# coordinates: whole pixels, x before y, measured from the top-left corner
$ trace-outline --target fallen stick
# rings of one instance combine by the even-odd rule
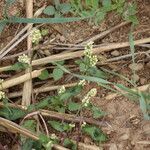
[[[37,135],[26,129],[13,122],[6,119],[0,117],[0,125],[5,128],[2,129],[3,133],[5,129],[7,129],[6,131],[7,133],[7,130],[13,133],[22,134],[22,135],[37,141],[38,139],[39,141],[39,137]],[[91,145],[85,144],[81,142],[79,142],[78,145],[78,149],[81,150],[85,149],[88,150],[100,150],[100,148],[94,145]],[[54,149],[61,150],[69,150],[69,149],[64,147],[57,144],[54,144],[53,147]],[[75,141],[74,141],[75,143],[77,142]]]
[[[25,74],[21,76],[11,79],[7,80],[3,82],[2,83],[0,87],[0,90],[6,89],[14,86],[22,83],[30,79],[31,75],[30,77],[30,73],[26,73],[28,74]],[[43,69],[39,70],[35,70],[31,72],[32,78],[35,78],[39,76],[43,70]]]
[[[37,135],[26,129],[13,122],[8,120],[1,117],[0,118],[0,125],[7,129],[9,131],[13,133],[20,134],[27,137],[37,141],[38,139],[39,141],[39,137]],[[54,144],[53,147],[54,148],[58,150],[70,150],[68,149],[56,144]]]
[[[33,93],[42,93],[50,91],[59,89],[62,85],[56,85],[57,86],[52,86],[42,87],[35,89],[33,89]],[[22,96],[22,91],[20,91],[18,92],[9,93],[8,95],[8,98],[14,98]],[[78,83],[72,83],[64,85],[63,86],[67,88],[67,87],[71,87],[76,85]]]
[[[53,118],[56,119],[63,120],[61,119],[68,121],[68,122],[72,122],[81,123],[79,122],[84,121],[90,124],[93,124],[99,126],[106,126],[106,125],[104,121],[98,121],[94,119],[85,117],[79,117],[75,115],[71,114],[61,113],[53,111],[46,110],[42,109],[41,109],[37,111],[33,114],[38,114],[39,112],[42,116],[47,117]],[[6,104],[9,106],[7,107],[18,108],[22,110],[27,110],[27,107],[22,105],[13,104],[11,103]],[[1,101],[0,103],[0,107],[4,107],[4,105]]]
[[[30,67],[26,69],[25,72],[26,73],[30,73],[30,79],[25,81],[23,86],[22,101],[22,105],[26,105],[29,106],[31,102],[32,88],[32,76],[31,71],[32,73],[32,67]],[[26,17],[28,18],[32,18],[33,16],[33,0],[26,0]],[[31,60],[32,56],[32,52],[30,50],[32,47],[32,38],[30,34],[27,38],[27,49],[28,51],[29,49],[28,56]],[[33,29],[32,28],[33,24],[29,24],[30,26],[28,30],[26,31],[29,32]]]
[[[102,32],[99,34],[95,35],[92,37],[80,43],[79,44],[79,45],[83,45],[89,43],[90,41],[94,41],[93,42],[99,39],[105,38],[104,37],[112,32],[113,32],[119,28],[126,25],[130,24],[130,22],[122,22],[122,23],[111,28],[107,30]]]
[[[122,96],[121,94],[113,93],[115,94],[110,94],[105,97],[105,99],[110,100],[117,97]],[[150,86],[150,84],[146,84],[148,85],[145,85],[137,87],[137,90],[142,91],[146,91]],[[127,92],[122,92],[122,94],[127,94]],[[136,89],[131,89],[134,91],[136,91]]]
[[[78,123],[82,121],[84,121],[90,124],[93,124],[99,126],[106,126],[106,124],[102,121],[98,121],[94,119],[85,117],[79,117],[75,115],[63,113],[55,112],[53,111],[43,110],[44,109],[40,110],[41,115],[45,116],[43,117],[48,117],[57,119],[62,120],[62,119],[70,122],[74,122]]]
[[[59,54],[53,55],[43,58],[35,60],[32,61],[32,66],[43,65],[51,62],[55,62],[59,61],[72,59],[75,58],[82,57],[84,54],[84,50],[80,50],[82,51],[70,52],[63,54]],[[110,51],[114,49],[117,49],[126,47],[130,46],[129,42],[125,42],[121,43],[116,43],[103,46],[99,48],[93,48],[93,53],[96,54],[97,54]],[[134,45],[138,45],[146,43],[149,43],[150,42],[150,38],[144,38],[146,39],[142,39],[134,41]],[[11,66],[8,66],[0,68],[0,72],[4,71]]]

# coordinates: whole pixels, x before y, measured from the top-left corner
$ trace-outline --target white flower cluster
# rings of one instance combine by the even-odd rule
[[[6,98],[5,92],[1,91],[0,92],[0,100],[4,100],[2,99]]]
[[[38,29],[36,29],[32,34],[32,43],[36,44],[40,43],[39,42],[42,38],[41,31]]]
[[[61,94],[65,92],[66,90],[64,86],[61,86],[61,87],[58,92],[58,94]]]
[[[87,123],[84,121],[81,126],[81,127],[85,127]]]
[[[94,97],[97,93],[97,89],[95,88],[91,89],[87,94],[87,96],[86,94],[82,100],[83,105],[86,107],[87,107],[90,101],[91,97]]]
[[[80,80],[78,84],[78,85],[85,86],[86,84],[86,83],[85,79],[81,80]]]
[[[1,79],[0,77],[0,84],[2,84],[4,80],[5,79]]]
[[[53,140],[58,138],[57,137],[55,133],[51,134],[50,138]]]
[[[95,66],[98,61],[98,60],[97,56],[92,54],[93,44],[93,42],[89,42],[87,45],[86,47],[85,45],[84,55],[89,58],[90,62],[90,64],[92,67]]]
[[[75,124],[71,124],[71,123],[68,125],[72,128],[76,127],[75,126]]]
[[[93,56],[89,57],[90,61],[90,65],[93,67],[97,64],[98,60],[97,56],[95,55],[91,55]]]
[[[24,54],[18,57],[18,62],[23,63],[30,64],[30,58],[26,55]]]
[[[51,139],[45,146],[46,149],[50,149],[53,145],[53,141]]]

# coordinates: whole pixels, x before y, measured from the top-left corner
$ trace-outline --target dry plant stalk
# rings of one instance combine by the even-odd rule
[[[138,90],[141,91],[146,91],[150,86],[150,84],[146,84],[148,85],[145,85],[137,87],[137,89],[131,89],[134,91]],[[106,100],[110,100],[117,97],[121,96],[121,94],[115,93],[114,94],[110,94],[105,97]],[[122,94],[127,94],[127,92],[122,92]]]
[[[81,57],[84,55],[84,51],[82,49],[81,51],[71,52],[70,52],[63,54],[59,54],[53,55],[43,58],[35,60],[32,61],[32,66],[43,65],[51,62],[55,62],[59,61],[72,59],[76,58]],[[111,51],[112,50],[126,47],[130,46],[129,42],[124,42],[120,43],[117,43],[111,44],[104,46],[103,46],[99,48],[93,48],[93,53],[95,54],[99,54],[105,52]],[[150,38],[144,38],[146,39],[142,39],[134,41],[134,45],[138,45],[146,43],[149,43],[150,42]],[[10,66],[8,66],[0,68],[0,72],[7,70]]]
[[[28,80],[30,80],[30,78],[32,74],[32,78],[35,78],[39,76],[43,70],[43,69],[39,70],[35,70],[31,72],[31,74],[30,76],[30,73],[28,73],[18,77],[4,81],[2,84],[2,86],[0,86],[0,90],[6,89],[14,86],[22,83]]]
[[[28,80],[24,83],[23,90],[22,101],[22,105],[28,105],[26,106],[30,105],[31,101],[32,89],[32,77],[31,70],[32,72],[32,67],[30,67],[26,69],[25,72],[26,73],[30,73],[30,80]],[[26,0],[26,17],[28,18],[32,18],[33,16],[33,0]],[[30,50],[32,48],[32,37],[29,35],[27,38],[27,50]],[[32,30],[32,24],[30,24],[30,26],[28,30],[26,31],[29,32]],[[28,52],[28,57],[31,58],[32,58],[32,56],[31,51]]]
[[[6,119],[0,117],[0,125],[4,127],[9,131],[13,133],[17,133],[32,139],[35,140],[39,140],[39,137],[37,135],[26,129],[13,122]],[[58,150],[68,150],[68,149],[63,147],[59,145],[54,144],[54,146],[53,147]]]
[[[84,50],[80,50],[82,51],[70,52],[63,54],[59,54],[53,55],[43,58],[32,61],[32,64],[33,66],[46,64],[51,62],[55,62],[65,60],[76,58],[80,57],[84,55]],[[124,42],[122,43],[117,43],[111,44],[104,46],[103,46],[99,48],[93,48],[93,53],[95,54],[99,54],[99,53],[111,51],[111,50],[116,49],[122,48],[130,46],[129,42]],[[134,41],[134,44],[137,45],[150,42],[150,38],[147,38],[143,39]]]
[[[41,93],[50,91],[59,89],[62,85],[56,85],[57,86],[52,86],[42,87],[35,89],[33,89],[33,93]],[[16,92],[10,93],[8,94],[8,98],[12,98],[19,97],[22,95],[22,91],[18,91],[20,92]],[[76,85],[78,83],[69,83],[71,84],[67,84],[63,85],[63,86],[67,88],[67,87],[71,87]]]
[[[4,131],[3,129],[7,129],[9,131],[13,133],[17,133],[32,139],[35,140],[39,140],[39,137],[37,135],[26,129],[13,122],[6,119],[0,117],[0,126],[5,127],[1,130]],[[81,150],[85,149],[88,150],[99,150],[99,147],[92,145],[90,145],[79,142],[78,145],[78,149]],[[54,149],[61,150],[70,150],[66,148],[56,144],[54,144],[53,147]]]

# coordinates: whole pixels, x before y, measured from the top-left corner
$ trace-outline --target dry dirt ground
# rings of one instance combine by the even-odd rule
[[[143,115],[138,104],[124,97],[118,97],[110,100],[106,100],[105,97],[110,92],[100,87],[98,90],[98,95],[94,98],[93,102],[103,110],[109,114],[103,119],[107,122],[107,127],[102,127],[102,129],[109,137],[109,141],[101,145],[105,150],[150,150],[150,145],[143,141],[150,141],[150,122],[143,119]],[[87,37],[91,37],[116,25],[122,22],[122,19],[114,13],[110,13],[104,21],[98,26],[90,26],[87,22],[67,23],[69,24],[53,25],[51,26],[47,25],[44,27],[49,28],[49,37],[46,37],[51,39],[55,38],[55,41],[61,43],[66,43],[75,44],[81,41],[86,39]],[[150,37],[150,0],[137,0],[138,11],[137,15],[139,20],[139,25],[137,25],[133,33],[135,39],[140,39]],[[121,42],[128,41],[128,34],[130,30],[130,25],[127,25],[112,33],[107,36],[101,40],[96,41],[96,44],[117,42]],[[138,71],[138,75],[140,78],[137,82],[138,86],[150,83],[150,59],[146,56],[140,56],[135,60],[143,65],[142,70]],[[125,60],[120,60],[119,63],[115,63],[107,64],[106,68],[117,70],[122,74],[130,78],[132,73],[128,66],[131,64],[131,59],[127,59]],[[2,47],[12,39],[14,35],[17,31],[23,27],[22,25],[9,25],[2,34],[0,38],[0,47]],[[16,48],[13,53],[26,49],[26,42],[24,42]],[[2,145],[11,143],[8,138],[6,141],[4,140],[5,136],[1,134],[0,142]],[[117,50],[121,55],[129,53],[130,49],[128,48]],[[0,66],[7,65],[15,61],[13,60],[6,61],[0,62]],[[91,144],[95,144],[88,137],[84,137],[83,140],[86,143]],[[104,54],[105,57],[110,58],[114,56],[109,52]],[[112,81],[127,84],[117,78],[114,78]],[[136,50],[140,51],[145,49],[140,47],[136,47]],[[91,87],[95,87],[94,83]],[[8,137],[11,135],[5,135]],[[0,74],[1,76],[4,74]]]

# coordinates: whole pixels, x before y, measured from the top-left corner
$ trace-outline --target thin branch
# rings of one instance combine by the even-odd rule
[[[109,34],[122,27],[126,25],[130,24],[130,22],[122,22],[122,23],[111,28],[99,34],[95,35],[92,37],[78,44],[80,45],[81,43],[81,45],[86,44],[91,41],[93,41],[93,42],[99,39],[101,39],[108,35]]]
[[[57,86],[52,86],[42,87],[35,89],[33,89],[33,93],[37,94],[38,93],[42,93],[50,91],[59,89],[62,85],[56,85]],[[17,92],[9,93],[8,96],[9,98],[13,98],[22,96],[22,91]],[[63,85],[63,86],[67,88],[67,87],[71,87],[76,85],[78,83],[69,83],[71,84],[67,84]]]
[[[39,141],[39,137],[37,135],[26,129],[13,122],[8,120],[1,117],[0,118],[0,125],[4,127],[10,131],[10,132],[14,133],[21,134],[27,137],[37,141],[38,139]],[[56,144],[54,144],[53,147],[58,150],[70,150],[68,149]]]
[[[3,86],[0,86],[0,90],[6,89],[14,86],[22,83],[30,79],[30,74],[31,73],[26,73],[28,74],[25,74],[21,76],[11,79],[4,81],[1,85]],[[39,70],[36,70],[32,71],[31,75],[32,73],[32,78],[35,78],[39,76],[43,70],[43,69]]]
[[[30,73],[30,80],[25,81],[23,86],[22,101],[22,105],[28,105],[26,106],[30,105],[31,101],[32,89],[32,76],[31,71],[32,73],[32,67],[30,67],[26,69],[25,72],[26,73]],[[26,0],[26,17],[28,18],[32,18],[33,16],[33,0]],[[27,38],[27,50],[29,50],[28,55],[28,56],[31,60],[32,57],[32,54],[30,50],[32,47],[32,38],[33,37],[29,36]],[[32,29],[33,24],[29,24],[31,25],[27,31],[28,32],[30,32]]]

